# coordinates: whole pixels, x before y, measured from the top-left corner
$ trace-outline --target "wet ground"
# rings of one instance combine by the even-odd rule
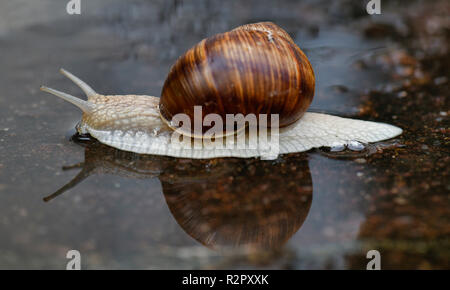
[[[200,269],[222,269],[259,268],[282,269],[366,269],[366,252],[374,248],[381,253],[382,269],[448,269],[450,265],[449,152],[449,71],[450,7],[447,1],[382,1],[382,15],[369,16],[358,1],[141,1],[82,1],[82,15],[67,15],[64,1],[38,0],[33,2],[17,0],[0,3],[0,268],[65,269],[67,250],[74,249],[81,251],[82,267],[86,269]],[[268,19],[285,28],[309,57],[316,73],[316,95],[310,110],[394,124],[405,130],[399,138],[370,146],[361,152],[330,153],[325,149],[282,156],[274,161],[233,159],[191,160],[139,155],[118,151],[93,141],[75,142],[70,138],[81,115],[76,108],[38,90],[42,83],[81,97],[79,90],[57,72],[62,66],[88,82],[99,92],[107,94],[137,93],[158,96],[168,70],[179,55],[204,37],[244,24]]]

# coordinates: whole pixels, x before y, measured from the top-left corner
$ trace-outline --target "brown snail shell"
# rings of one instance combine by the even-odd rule
[[[313,70],[306,56],[294,42],[287,32],[271,22],[243,25],[233,30],[206,38],[190,49],[178,59],[168,74],[162,90],[159,107],[161,115],[169,124],[174,115],[183,113],[189,116],[193,125],[194,117],[194,106],[202,106],[202,116],[214,113],[220,115],[224,121],[227,114],[254,114],[258,116],[262,114],[279,114],[279,127],[284,127],[297,121],[304,113],[313,99],[315,79]]]

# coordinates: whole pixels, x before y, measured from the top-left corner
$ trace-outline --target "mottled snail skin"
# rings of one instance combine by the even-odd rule
[[[169,73],[162,89],[160,104],[160,112],[163,118],[167,120],[169,124],[173,116],[179,113],[187,114],[192,121],[194,117],[194,106],[201,106],[203,116],[214,113],[220,115],[224,121],[227,114],[253,114],[257,116],[261,114],[279,114],[279,127],[284,127],[297,121],[304,113],[313,99],[315,80],[313,70],[306,56],[285,31],[273,23],[265,22],[245,25],[228,32],[214,35],[201,41],[179,58]]]
[[[308,60],[286,32],[271,22],[245,25],[229,32],[205,39],[180,58],[172,69],[164,85],[161,98],[143,95],[102,95],[97,93],[87,84],[72,74],[62,69],[61,73],[70,79],[82,89],[87,96],[87,101],[47,87],[41,87],[42,90],[57,96],[77,106],[84,112],[77,129],[80,134],[89,134],[104,144],[122,150],[136,153],[198,159],[228,157],[274,159],[280,154],[306,151],[314,148],[346,145],[352,141],[367,143],[380,141],[392,138],[402,133],[402,129],[388,124],[351,119],[305,111],[311,102],[314,92],[314,74]],[[256,113],[279,114],[281,128],[269,128],[269,135],[276,138],[279,142],[269,142],[279,148],[277,153],[267,152],[267,143],[261,143],[251,135],[244,135],[247,144],[256,143],[257,148],[223,148],[223,143],[214,143],[212,147],[202,146],[198,148],[191,146],[195,139],[188,139],[187,143],[171,142],[178,137],[176,128],[171,127],[170,117],[178,112],[190,114],[195,104],[204,107],[203,116],[212,112],[218,114],[243,114]],[[239,135],[246,134],[243,130],[235,133]],[[185,136],[193,136],[186,132]]]

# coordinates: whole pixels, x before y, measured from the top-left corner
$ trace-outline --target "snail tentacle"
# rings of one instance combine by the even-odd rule
[[[39,90],[44,91],[54,95],[67,101],[73,104],[79,108],[85,113],[91,113],[95,108],[95,104],[89,102],[78,98],[68,94],[45,86],[41,86]]]
[[[71,80],[78,86],[81,88],[88,98],[88,99],[98,94],[90,87],[90,86],[80,79],[71,73],[62,68],[59,70],[61,74],[62,74]]]

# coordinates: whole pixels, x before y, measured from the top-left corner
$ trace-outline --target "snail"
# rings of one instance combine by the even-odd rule
[[[306,151],[317,147],[343,145],[356,141],[367,143],[390,139],[402,133],[402,129],[388,124],[351,119],[306,111],[313,99],[315,84],[314,72],[306,56],[294,42],[287,32],[271,22],[262,22],[238,27],[228,32],[217,34],[201,41],[178,59],[169,72],[162,89],[161,97],[138,95],[102,95],[95,92],[91,87],[74,75],[63,69],[59,71],[80,87],[88,97],[86,101],[42,85],[41,90],[55,95],[79,107],[83,113],[81,121],[76,127],[79,134],[89,134],[100,142],[118,149],[137,153],[201,159],[227,157],[274,159],[280,154]],[[213,122],[207,120],[209,115],[225,119],[229,116],[271,115],[265,126],[270,134],[270,141],[257,143],[262,135],[249,134],[244,125],[225,126],[214,121],[214,134],[208,134]],[[230,136],[244,136],[246,144],[257,144],[256,147],[225,147]],[[201,112],[198,131],[196,116],[198,107]],[[188,117],[181,121],[175,118],[181,114]],[[173,142],[181,137],[185,142]],[[219,141],[206,144],[206,140]],[[258,125],[263,123],[259,117]],[[199,142],[204,144],[193,146]]]

